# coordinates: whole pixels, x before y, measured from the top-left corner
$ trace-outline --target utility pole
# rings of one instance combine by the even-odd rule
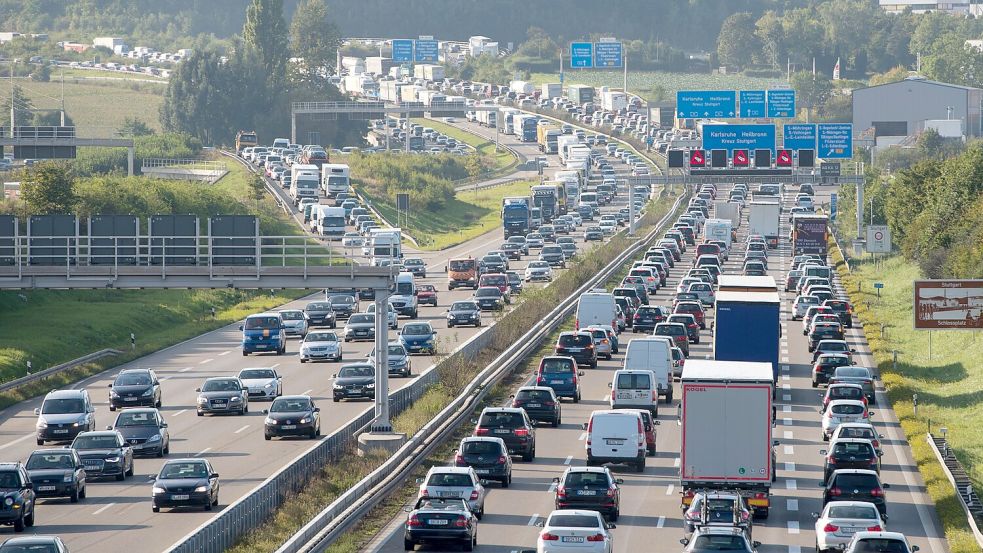
[[[623,52],[623,64],[624,68],[623,87],[624,92],[627,99],[628,93],[628,59],[627,52]]]
[[[15,108],[14,85],[13,75],[14,67],[13,61],[11,60],[9,68],[10,94],[10,130],[12,137],[16,126],[15,117],[16,110]]]
[[[63,67],[60,71],[61,77],[61,98],[60,121],[60,126],[66,126],[65,111],[64,76],[64,72]]]

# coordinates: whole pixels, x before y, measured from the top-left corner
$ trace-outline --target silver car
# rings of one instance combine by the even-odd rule
[[[390,375],[398,375],[404,377],[410,377],[412,374],[412,369],[410,357],[407,351],[401,342],[390,342],[388,346],[387,360],[388,362],[388,371]],[[367,356],[367,362],[374,366],[376,361],[375,356],[376,352],[374,347]]]
[[[416,480],[420,484],[418,497],[457,498],[467,500],[469,507],[479,520],[484,516],[484,506],[487,492],[482,482],[471,467],[457,467],[435,466],[430,469],[425,478]]]
[[[280,310],[280,314],[283,320],[285,333],[288,335],[294,335],[302,337],[306,336],[309,327],[308,318],[305,312],[299,309]]]
[[[324,360],[329,361],[341,361],[343,357],[343,348],[335,332],[315,330],[308,333],[300,345],[300,362],[303,363],[310,361]]]
[[[389,329],[396,330],[398,329],[397,313],[395,309],[390,302],[387,309],[387,322]],[[374,315],[375,311],[375,303],[371,303],[368,307],[365,313]]]
[[[247,390],[250,399],[267,399],[272,400],[282,395],[282,378],[274,368],[243,368],[238,374],[239,379]]]
[[[841,546],[846,546],[850,541],[855,533],[865,531],[886,531],[886,525],[877,508],[873,503],[861,501],[835,501],[827,504],[821,513],[811,513],[815,519],[816,546],[819,551],[837,550]]]

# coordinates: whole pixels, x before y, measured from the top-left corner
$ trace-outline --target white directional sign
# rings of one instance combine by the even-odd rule
[[[892,248],[890,229],[887,225],[868,225],[867,231],[866,249],[868,253],[890,253]]]

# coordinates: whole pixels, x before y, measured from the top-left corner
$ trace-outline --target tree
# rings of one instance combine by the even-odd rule
[[[485,170],[484,164],[480,155],[475,153],[467,156],[466,163],[465,163],[467,172],[471,178],[478,178]]]
[[[295,11],[290,28],[290,43],[293,56],[300,59],[294,64],[296,79],[319,88],[327,84],[327,76],[334,72],[337,53],[341,43],[341,34],[337,26],[331,21],[325,0],[302,0]]]
[[[784,51],[785,34],[781,19],[774,11],[767,11],[755,24],[755,29],[754,34],[760,40],[762,47],[762,52],[765,62],[776,68],[779,64],[779,60],[783,57]]]
[[[42,63],[36,70],[31,73],[31,80],[38,82],[50,82],[51,72],[50,66],[46,63]]]
[[[747,12],[739,12],[731,15],[724,20],[717,42],[717,53],[720,64],[728,66],[746,66],[752,61],[752,57],[760,52],[760,41],[754,33],[755,24],[752,14]]]
[[[937,159],[941,157],[944,145],[944,140],[935,128],[928,128],[918,137],[917,148],[920,154],[927,158],[933,158]]]
[[[283,15],[283,0],[253,0],[246,11],[246,19],[243,29],[243,37],[247,45],[257,50],[271,82],[276,86],[284,81],[288,54],[288,31]]]
[[[816,109],[821,114],[832,93],[832,82],[826,77],[818,74],[814,76],[811,72],[803,71],[792,73],[791,80],[791,85],[795,90],[801,104],[808,109]]]
[[[119,133],[125,136],[148,136],[154,134],[154,130],[148,126],[146,122],[138,118],[127,116],[124,119],[122,124],[119,129]]]
[[[51,162],[45,162],[36,165],[26,170],[22,183],[21,197],[28,205],[32,214],[61,214],[72,213],[77,203],[78,199],[74,191],[74,183],[65,166]]]
[[[908,77],[908,71],[905,67],[899,66],[885,72],[872,75],[869,81],[870,86],[874,86],[884,84],[901,81]]]
[[[257,174],[253,174],[249,181],[250,188],[253,198],[257,202],[257,206],[261,202],[265,195],[266,191],[266,186],[264,178]]]

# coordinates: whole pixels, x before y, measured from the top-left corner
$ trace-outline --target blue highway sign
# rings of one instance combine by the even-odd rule
[[[574,68],[593,68],[593,43],[587,42],[573,42],[570,46],[570,55],[571,57],[570,66]]]
[[[700,118],[709,117],[732,118],[737,116],[735,91],[677,91],[677,117],[682,118]]]
[[[409,39],[394,39],[392,42],[392,60],[397,63],[413,61],[413,45],[414,41]]]
[[[438,51],[439,53],[438,41],[434,40],[417,40],[415,43],[415,62],[420,63],[436,63],[438,60]]]
[[[740,118],[761,118],[766,117],[766,95],[764,90],[754,90],[752,91],[739,91],[739,98]]]
[[[597,68],[623,68],[623,46],[621,42],[615,42],[605,41],[603,42],[598,42],[594,44],[594,53],[595,61],[594,66]]]
[[[795,116],[795,91],[791,89],[778,89],[776,90],[769,90],[767,94],[768,114],[768,118],[791,118]]]
[[[783,128],[783,146],[785,149],[796,150],[808,149],[815,150],[817,129],[815,124],[785,124]]]
[[[819,124],[817,136],[818,143],[817,148],[817,156],[824,159],[845,159],[852,158],[853,125],[848,123],[844,124],[836,123],[838,124]]]
[[[759,124],[747,125],[703,125],[703,150],[725,149],[730,153],[736,149],[746,150],[767,149],[775,152],[775,126]]]

